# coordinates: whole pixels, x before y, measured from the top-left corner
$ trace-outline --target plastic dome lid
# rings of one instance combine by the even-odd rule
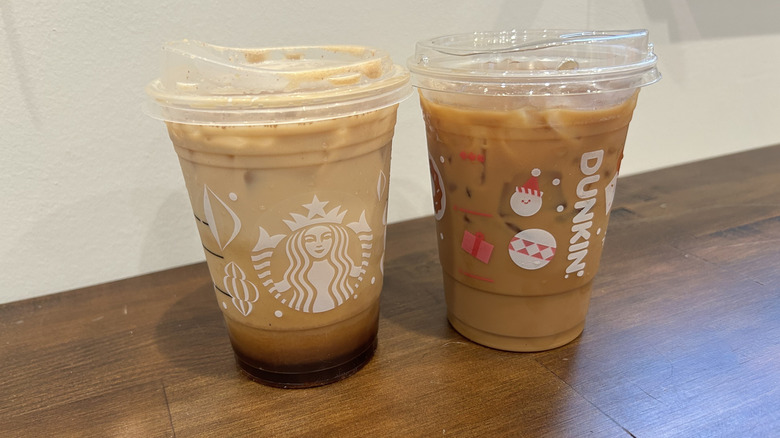
[[[654,83],[662,77],[656,67],[657,59],[649,42],[647,30],[611,31],[552,30],[512,30],[451,35],[418,42],[414,56],[408,62],[415,86],[425,89],[483,95],[525,96],[538,95],[575,95],[633,89]]]
[[[397,104],[411,94],[409,73],[403,66],[394,65],[388,54],[381,51],[361,46],[314,46],[250,49],[222,47],[195,41],[184,40],[166,44],[163,48],[163,63],[161,77],[151,82],[146,89],[152,100],[147,110],[152,117],[177,123],[229,125],[270,124],[305,122],[346,116],[370,111]]]

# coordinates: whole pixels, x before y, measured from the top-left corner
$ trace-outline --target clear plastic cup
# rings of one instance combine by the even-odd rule
[[[380,293],[383,282],[383,262],[391,147],[398,103],[411,93],[408,70],[392,63],[387,53],[368,48],[348,46],[251,49],[226,48],[187,40],[165,44],[161,77],[148,85],[151,115],[165,122],[184,176],[219,307],[223,314],[238,364],[252,379],[278,387],[311,387],[339,380],[353,373],[370,360],[376,347]]]
[[[661,79],[645,30],[623,31],[527,30],[521,31],[483,32],[446,36],[418,42],[415,55],[408,62],[414,85],[418,88],[426,126],[437,232],[449,321],[461,334],[480,344],[509,351],[536,351],[559,347],[576,338],[583,331],[593,280],[599,264],[626,136],[640,88]]]

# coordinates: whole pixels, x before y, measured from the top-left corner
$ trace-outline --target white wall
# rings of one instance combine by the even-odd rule
[[[157,53],[163,41],[187,38],[234,46],[266,46],[331,43],[363,44],[383,48],[402,64],[418,39],[462,31],[536,27],[610,29],[649,28],[665,79],[643,91],[629,134],[623,175],[780,142],[780,87],[776,76],[780,68],[780,1],[754,0],[748,3],[725,0],[533,0],[516,1],[436,0],[223,1],[145,0],[114,2],[81,0],[59,1],[5,0],[0,3],[0,195],[0,302],[7,302],[118,279],[204,260],[177,161],[162,124],[143,115],[144,85],[157,74]],[[417,103],[411,99],[402,104],[397,127],[391,181],[390,221],[394,222],[431,214],[423,125]]]

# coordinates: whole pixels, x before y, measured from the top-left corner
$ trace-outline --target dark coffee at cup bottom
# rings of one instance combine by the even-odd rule
[[[271,386],[287,388],[303,388],[322,385],[340,380],[353,374],[370,361],[376,348],[379,311],[377,304],[350,319],[324,327],[312,329],[283,331],[263,330],[232,321],[230,317],[225,318],[238,367],[252,379]]]

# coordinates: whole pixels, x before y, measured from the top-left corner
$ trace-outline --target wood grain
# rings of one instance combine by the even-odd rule
[[[584,335],[562,348],[534,354],[507,353],[478,346],[461,337],[447,324],[432,217],[389,225],[379,344],[375,358],[357,374],[337,384],[305,390],[284,390],[265,387],[242,378],[236,370],[225,328],[202,264],[0,306],[0,436],[141,436],[145,437],[248,436],[639,436],[773,436],[780,428],[780,193],[780,145],[620,179],[601,269],[596,281]]]

